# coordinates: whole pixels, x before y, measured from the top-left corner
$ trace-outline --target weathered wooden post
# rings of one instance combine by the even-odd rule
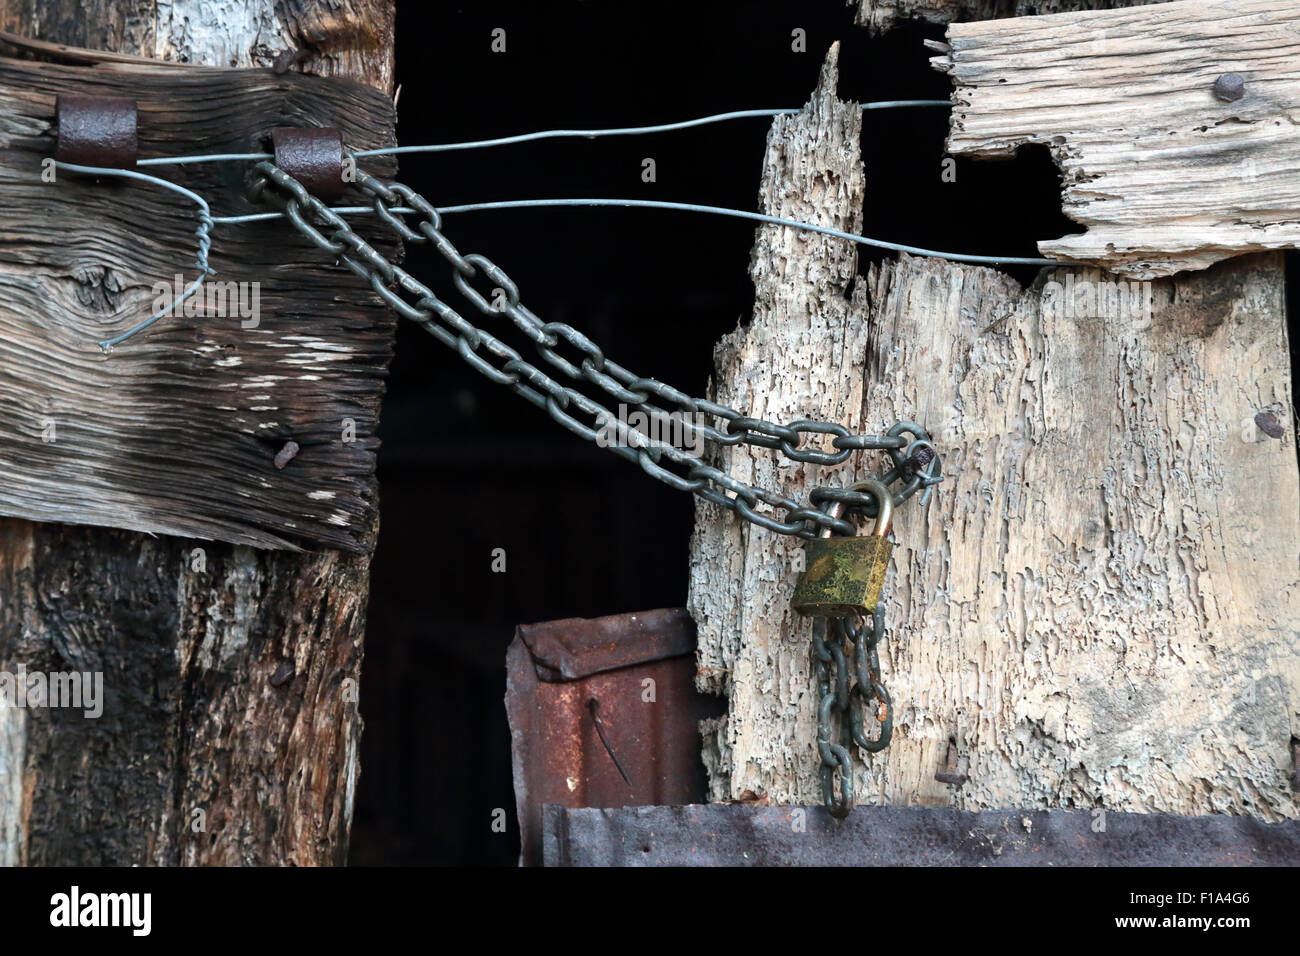
[[[1280,254],[1248,255],[1196,272],[1179,272],[1197,253],[1184,244],[1165,257],[1120,249],[1116,264],[1164,263],[1153,282],[1077,267],[1048,270],[1027,290],[996,270],[903,256],[856,278],[856,251],[840,240],[764,225],[753,254],[755,318],[720,342],[716,354],[718,399],[767,419],[829,418],[868,433],[909,418],[932,429],[947,476],[928,508],[908,507],[897,515],[882,664],[895,704],[893,745],[878,755],[855,753],[859,803],[1252,815],[1270,822],[1300,816],[1291,787],[1292,738],[1300,733],[1300,508]],[[729,715],[710,727],[705,750],[713,800],[820,804],[808,625],[788,610],[794,575],[791,543],[701,503],[693,549],[690,607],[699,627],[699,686],[729,699]],[[858,151],[859,109],[835,98],[836,51],[804,112],[774,121],[759,195],[762,211],[858,232],[866,181]],[[795,495],[812,484],[848,484],[877,462],[795,466],[744,445],[722,450],[723,466],[748,480]],[[957,78],[979,75],[1008,96],[1025,42],[998,47],[996,24],[969,24],[950,32]],[[1023,26],[1044,41],[1056,28],[1055,58],[1071,56],[1066,42],[1093,42],[1120,56],[1128,35],[1097,19],[1050,24],[1032,17]],[[1227,141],[1210,93],[1211,75],[1203,91],[1161,88],[1181,107],[1206,113],[1205,129],[1165,137],[1195,157],[1197,143]],[[1295,111],[1300,82],[1273,61],[1252,65],[1278,109]],[[958,92],[952,141],[960,147],[980,117],[965,85]],[[1105,194],[1092,168],[1072,168],[1066,183]],[[1056,102],[1054,118],[1085,115],[1077,90]],[[980,74],[970,52],[977,36],[998,65]],[[1144,208],[1139,190],[1127,206],[1102,205],[1120,215]],[[939,779],[952,743],[960,772]],[[1115,177],[1143,178],[1132,155]],[[1115,13],[1138,29],[1144,10]],[[1242,195],[1236,184],[1222,183],[1222,197]],[[1180,84],[1201,83],[1183,67]]]
[[[329,269],[329,289],[314,297],[298,270],[321,268],[289,235],[223,234],[212,253],[217,270],[262,281],[262,307],[277,318],[246,334],[223,320],[176,322],[102,360],[93,344],[96,332],[147,302],[150,281],[192,267],[193,211],[182,202],[142,190],[134,222],[112,184],[79,190],[102,239],[50,234],[48,195],[36,192],[39,166],[0,170],[5,240],[0,250],[0,323],[5,329],[4,418],[0,466],[8,479],[40,472],[40,422],[49,416],[63,432],[48,450],[56,466],[19,502],[14,479],[5,481],[3,514],[41,517],[0,521],[0,669],[102,671],[106,698],[102,717],[0,707],[0,864],[331,864],[346,860],[360,729],[356,692],[377,518],[373,478],[374,426],[395,320],[362,284]],[[341,125],[353,144],[392,142],[393,0],[210,2],[111,0],[72,4],[0,0],[0,28],[36,39],[15,49],[41,61],[104,64],[95,75],[127,95],[138,82],[149,135],[175,153],[200,153],[254,132],[253,125]],[[11,102],[1,136],[10,157],[48,143],[53,94],[76,85],[70,74],[24,63],[5,70]],[[129,62],[140,54],[177,63],[311,70],[379,87],[332,92],[267,70],[228,82],[178,66],[166,80]],[[241,173],[204,180],[230,209],[242,190]],[[293,437],[302,450],[279,477],[272,460]],[[211,500],[207,526],[185,508],[187,495]],[[32,318],[60,308],[60,318],[33,332]],[[61,50],[56,44],[96,47],[103,54]],[[294,528],[293,510],[320,516]],[[60,494],[59,474],[84,495]],[[341,502],[333,519],[321,508],[326,500]],[[243,451],[225,462],[223,441]],[[299,495],[276,519],[269,513]],[[178,484],[159,488],[159,472]]]

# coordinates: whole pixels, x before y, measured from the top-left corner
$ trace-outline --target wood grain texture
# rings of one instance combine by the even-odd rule
[[[0,708],[0,825],[12,818],[10,834],[0,834],[0,861],[28,865],[304,865],[345,863],[359,746],[358,694],[368,563],[332,551],[308,556],[225,546],[206,548],[202,570],[195,570],[194,543],[99,529],[53,526],[0,520],[0,671],[103,674],[103,715],[88,719],[81,710]]]
[[[706,747],[706,765],[731,771],[710,776],[713,799],[738,799],[747,793],[789,803],[815,775],[804,743],[811,743],[813,680],[808,645],[811,626],[788,608],[794,579],[787,573],[802,543],[734,519],[715,504],[697,501],[689,607],[698,625],[697,682],[700,690],[730,697],[729,716]],[[750,261],[756,301],[753,321],[724,338],[715,351],[717,401],[761,419],[783,422],[807,418],[840,422],[856,432],[862,424],[863,378],[860,371],[867,344],[861,284],[851,293],[858,263],[855,245],[819,234],[762,226]],[[827,56],[816,91],[801,113],[776,118],[768,137],[759,196],[759,211],[856,233],[861,231],[865,175],[858,147],[862,111],[836,98],[839,44]],[[719,449],[710,463],[748,482],[773,490],[814,484],[834,468],[785,462],[765,449],[739,444]],[[788,732],[804,736],[768,736]]]
[[[1111,9],[1165,2],[1170,0],[847,0],[848,4],[856,8],[855,22],[875,35],[883,34],[904,20],[918,19],[934,23],[1039,15],[1070,11]]]
[[[54,99],[59,92],[88,90],[134,96],[140,108],[141,155],[258,151],[269,129],[281,125],[338,125],[356,148],[392,144],[394,117],[388,98],[363,86],[267,71],[189,72],[123,65],[83,68],[0,60],[0,196],[5,206],[4,243],[0,247],[0,399],[9,411],[0,422],[0,513],[39,520],[83,523],[271,547],[315,545],[364,550],[375,504],[375,431],[395,322],[363,281],[338,268],[282,222],[214,228],[210,266],[232,295],[225,310],[167,319],[104,356],[96,343],[152,314],[156,284],[194,280],[196,210],[190,200],[155,186],[60,172],[57,183],[43,182],[40,163],[53,152]],[[246,164],[201,164],[152,170],[205,196],[217,215],[257,211],[243,196]],[[255,328],[234,308],[233,283],[245,284],[247,306],[256,284],[260,314]],[[361,227],[390,255],[397,245],[370,222]],[[283,470],[273,460],[290,439],[302,449]],[[373,167],[390,176],[395,164],[384,160]]]
[[[932,429],[948,475],[927,509],[911,504],[897,512],[882,666],[895,703],[895,742],[879,756],[856,753],[859,800],[867,803],[1247,814],[1270,820],[1300,816],[1290,785],[1290,737],[1300,732],[1300,508],[1280,255],[1253,256],[1135,289],[1132,312],[1082,292],[1112,279],[1095,270],[1045,272],[1030,290],[994,270],[903,256],[854,279],[851,246],[763,226],[754,249],[755,319],[721,341],[716,354],[716,395],[766,418],[827,417],[868,432],[911,418]],[[790,615],[792,543],[703,504],[693,541],[690,607],[699,627],[699,685],[730,698],[727,721],[706,728],[712,799],[819,803],[808,624]],[[864,191],[852,105],[836,102],[827,78],[804,112],[773,124],[760,196],[765,210],[848,227],[859,218]],[[867,454],[834,468],[783,463],[774,453],[738,448],[724,450],[722,464],[735,476],[798,496],[815,484],[848,484],[881,466]],[[935,781],[951,738],[971,781],[960,788]],[[1270,439],[1253,424],[1262,410],[1286,424],[1283,440]]]
[[[155,60],[229,68],[270,67],[284,51],[303,50],[304,58],[293,68],[325,76],[355,77],[391,94],[394,74],[395,0],[0,0],[0,30],[11,31],[38,41],[55,42],[80,48],[62,55],[84,63],[88,49],[101,52],[105,60],[116,61],[132,56]],[[27,51],[48,59],[56,52],[24,45]]]
[[[346,861],[362,724],[356,695],[377,516],[371,508],[368,526],[352,528],[360,550],[297,552],[80,526],[0,519],[0,672],[99,667],[104,677],[104,714],[95,720],[65,710],[0,708],[0,862],[72,865],[339,864]],[[94,17],[78,15],[76,3],[21,4],[0,0],[6,25],[57,44],[74,43],[88,22],[110,27],[133,9],[132,0],[81,3]],[[274,87],[288,92],[280,106],[292,120],[309,117],[340,94],[351,103],[357,92],[317,95],[318,84],[287,76]],[[367,299],[348,335],[381,336],[376,353],[392,350],[392,316],[375,300]],[[274,228],[240,234],[249,255],[279,257],[293,234]],[[294,252],[348,303],[354,287],[346,269],[332,269],[305,246]],[[175,65],[165,72],[182,86],[206,83],[212,71]],[[224,177],[213,184],[233,203],[244,185],[237,171],[199,170]],[[195,30],[185,59],[200,64],[216,41]],[[101,54],[63,50],[59,62],[104,62]],[[211,104],[215,119],[238,125],[233,103]],[[186,217],[168,206],[158,236]],[[118,211],[120,231],[136,235],[140,224]],[[111,32],[95,37],[117,52],[124,41]],[[164,107],[156,114],[166,127],[181,121]],[[237,368],[217,369],[232,385],[241,381]],[[383,79],[358,71],[355,78],[374,87]],[[286,269],[264,281],[291,281]],[[192,247],[182,244],[182,262],[189,262]],[[39,106],[46,94],[28,91]],[[46,136],[39,122],[29,135]],[[19,275],[41,271],[39,261]]]
[[[1063,211],[1087,231],[1038,243],[1043,255],[1099,265],[1135,278],[1151,278],[1196,269],[1244,252],[1295,248],[1300,242],[1300,6],[1268,0],[1182,0],[1153,7],[954,25],[947,31],[951,52],[932,61],[955,83],[949,152],[974,156],[1008,155],[1027,142],[1047,145],[1063,174]],[[1246,77],[1246,96],[1234,103],[1221,102],[1212,92],[1217,78],[1232,71]]]

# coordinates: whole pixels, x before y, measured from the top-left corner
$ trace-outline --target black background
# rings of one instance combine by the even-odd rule
[[[351,853],[352,864],[514,864],[518,851],[504,697],[504,652],[518,623],[683,605],[685,601],[692,500],[558,427],[541,412],[469,369],[452,353],[414,325],[402,324],[383,416],[380,468],[382,527],[374,564],[361,703],[365,726]],[[949,97],[949,80],[931,69],[924,38],[943,39],[942,27],[913,25],[870,41],[844,3],[640,4],[565,2],[456,5],[398,0],[399,140],[405,145],[488,138],[551,128],[645,125],[740,109],[798,107],[808,100],[831,42],[841,41],[839,95],[858,101]],[[583,331],[621,364],[700,396],[706,392],[714,343],[750,315],[753,223],[677,212],[615,209],[544,209],[448,215],[444,230],[461,251],[484,253],[511,274],[533,312]],[[400,177],[438,205],[501,199],[600,196],[678,200],[754,210],[768,120],[754,119],[649,136],[547,142],[403,158]],[[1035,241],[1079,230],[1060,214],[1059,177],[1045,149],[1029,148],[1004,163],[958,160],[956,183],[941,180],[946,109],[867,112],[861,141],[867,174],[866,233],[950,252],[1037,256]],[[447,270],[427,248],[407,247],[410,270],[454,301]],[[508,810],[510,833],[491,832],[493,809]],[[506,549],[507,574],[491,573],[493,548]],[[507,52],[491,53],[491,30],[505,28]],[[807,53],[791,51],[794,28],[807,30]],[[642,183],[641,162],[655,159],[657,182]],[[861,269],[882,255],[863,247]],[[1008,270],[1027,284],[1034,268]]]

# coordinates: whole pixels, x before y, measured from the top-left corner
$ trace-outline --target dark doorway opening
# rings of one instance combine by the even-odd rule
[[[374,566],[361,702],[365,725],[351,854],[353,864],[514,864],[518,853],[504,697],[504,652],[518,623],[683,605],[686,595],[692,499],[558,427],[546,415],[478,375],[422,329],[402,325],[383,414],[380,472],[382,527]],[[949,80],[931,69],[923,38],[942,38],[942,28],[916,25],[871,41],[842,2],[818,5],[661,3],[648,10],[567,0],[538,4],[475,4],[473,9],[403,0],[398,5],[399,138],[405,145],[478,139],[543,129],[651,124],[746,108],[802,106],[814,86],[827,48],[841,40],[840,96],[860,100],[948,98]],[[482,252],[509,272],[532,311],[582,330],[619,363],[697,395],[706,394],[715,341],[749,316],[753,296],[747,273],[753,223],[678,213],[613,209],[547,209],[447,216],[444,231],[463,252]],[[768,121],[756,119],[652,136],[560,141],[404,158],[400,177],[438,205],[498,199],[591,196],[670,199],[754,210]],[[942,250],[1036,256],[1034,240],[1074,231],[1059,212],[1059,178],[1044,149],[997,164],[957,160],[955,182],[942,180],[946,109],[870,112],[864,124],[868,234]],[[410,247],[410,270],[452,299],[450,277],[426,249]],[[657,182],[642,182],[643,159],[655,159]],[[807,53],[791,50],[794,29],[806,30]],[[491,34],[506,30],[506,53],[492,53]],[[506,573],[492,572],[493,549],[505,549]],[[498,808],[511,821],[507,834],[491,828]],[[883,256],[863,248],[862,269]],[[1013,272],[1023,283],[1036,273],[1032,267]]]

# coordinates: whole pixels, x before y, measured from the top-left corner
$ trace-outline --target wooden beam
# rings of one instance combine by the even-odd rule
[[[1300,6],[1275,0],[1184,0],[1154,7],[952,25],[947,33],[952,51],[932,61],[956,84],[948,149],[955,155],[1006,156],[1028,142],[1047,145],[1063,173],[1063,211],[1088,231],[1038,243],[1043,255],[1095,264],[1135,278],[1152,278],[1200,268],[1245,252],[1297,248],[1300,239]],[[1215,96],[1216,79],[1232,72],[1245,78],[1245,95],[1229,103]]]
[[[1248,814],[1268,821],[1300,816],[1290,785],[1290,738],[1300,730],[1300,508],[1280,255],[1254,255],[1193,275],[1122,289],[1097,270],[1051,270],[1027,290],[996,270],[904,256],[856,277],[852,245],[764,225],[751,260],[756,296],[754,319],[725,338],[715,354],[717,399],[768,419],[828,418],[869,433],[906,418],[933,432],[947,475],[927,509],[914,501],[897,511],[882,666],[894,703],[894,743],[880,755],[855,752],[857,792],[864,803]],[[808,622],[789,612],[795,544],[704,503],[697,508],[689,605],[699,627],[699,686],[729,698],[729,713],[706,744],[712,800],[820,803]],[[804,112],[775,121],[769,139],[760,198],[763,211],[851,229],[860,219],[864,191],[855,106],[834,98],[834,57]],[[848,485],[881,466],[869,453],[836,467],[790,464],[771,452],[739,446],[721,451],[720,466],[742,479],[800,498],[814,484]],[[951,739],[969,780],[963,787],[938,781]],[[1280,441],[1255,425],[1261,412],[1282,425]]]
[[[192,201],[152,185],[59,172],[56,182],[44,181],[41,164],[53,154],[56,95],[73,91],[132,97],[140,109],[141,156],[264,151],[269,130],[282,125],[337,126],[350,146],[361,149],[395,144],[393,109],[384,93],[356,84],[262,71],[181,71],[144,66],[67,67],[0,59],[0,113],[10,118],[0,138],[7,160],[0,171],[5,241],[0,248],[0,401],[9,411],[0,421],[0,514],[273,547],[313,545],[364,551],[374,515],[376,427],[396,318],[379,309],[369,284],[332,266],[310,243],[276,223],[215,227],[210,262],[215,273],[192,303],[212,305],[200,313],[170,317],[104,356],[96,342],[124,331],[156,310],[159,293],[194,281],[197,211]],[[244,198],[243,169],[228,163],[161,167],[150,171],[204,195],[219,216],[261,211]],[[397,243],[374,221],[358,224],[377,247],[391,255]],[[291,441],[300,449],[286,465],[275,457]],[[396,164],[377,157],[376,174],[391,175]]]
[[[875,35],[883,34],[905,20],[921,20],[936,23],[1048,14],[1070,11],[1119,8],[1162,3],[1170,0],[849,0],[849,6],[856,6],[856,23]]]
[[[358,686],[375,525],[373,511],[369,527],[358,533],[361,551],[258,551],[243,545],[13,519],[0,521],[0,671],[102,673],[104,711],[95,719],[73,710],[0,708],[0,862],[68,865],[335,864],[345,862],[359,762]],[[214,52],[231,43],[261,60],[275,33],[255,29],[283,8],[336,10],[341,25],[332,35],[339,69],[388,93],[393,0],[338,3],[259,0],[238,5],[254,19],[217,24],[196,15],[168,53],[175,59],[227,67]],[[108,51],[156,56],[152,20],[164,5],[148,0],[0,0],[0,26],[55,44],[90,43]],[[295,78],[283,105],[291,118],[314,115]],[[374,330],[391,329],[391,319],[377,299],[362,321]],[[167,71],[181,90],[209,73],[192,67]],[[371,58],[352,58],[347,51],[364,36],[380,38]],[[232,196],[242,188],[241,173],[227,171],[223,194]],[[173,13],[197,12],[202,3],[185,0],[164,4]],[[159,231],[182,230],[170,207]],[[352,289],[342,268],[329,277],[342,290]],[[320,258],[302,249],[302,264],[317,267]],[[275,232],[275,243],[293,244],[292,232]],[[320,57],[332,56],[324,39],[313,48]],[[375,19],[349,25],[343,15]]]

